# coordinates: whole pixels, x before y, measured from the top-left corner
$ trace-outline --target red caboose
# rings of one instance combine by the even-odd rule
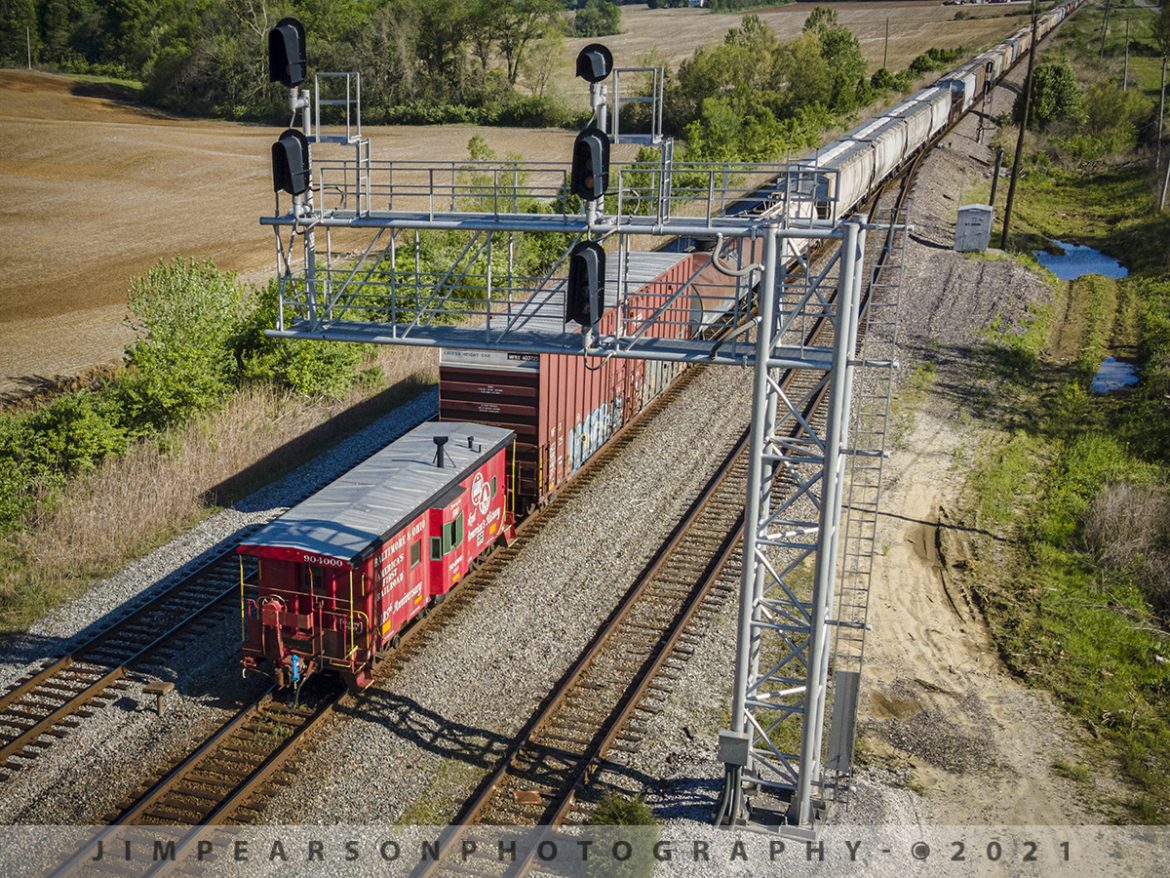
[[[353,689],[368,686],[376,655],[395,645],[402,628],[434,601],[442,598],[468,571],[472,563],[499,539],[512,540],[515,522],[505,454],[515,438],[513,431],[481,424],[428,422],[420,425],[246,539],[237,552],[258,559],[258,595],[253,599],[241,595],[244,669],[255,668],[268,659],[278,686],[297,684],[314,671],[329,670],[339,673]]]

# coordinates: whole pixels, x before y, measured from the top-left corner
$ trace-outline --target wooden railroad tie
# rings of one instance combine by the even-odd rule
[[[161,717],[164,697],[171,692],[175,687],[175,683],[168,681],[157,681],[147,684],[143,689],[144,693],[148,695],[154,695],[156,698],[156,713]]]

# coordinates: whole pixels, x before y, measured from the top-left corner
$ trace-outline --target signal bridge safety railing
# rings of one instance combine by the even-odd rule
[[[615,144],[627,143],[657,145],[663,141],[663,97],[665,73],[663,67],[645,67],[617,68],[613,71],[613,95],[612,102],[613,112],[612,137]],[[649,132],[622,131],[622,107],[633,105],[648,106]],[[649,81],[649,93],[635,93],[636,86],[645,80]],[[624,95],[622,84],[624,78],[627,83]]]
[[[430,269],[423,264],[420,233],[402,230],[385,234],[386,244],[376,253],[366,254],[354,264],[334,267],[318,262],[313,272],[299,271],[282,276],[280,326],[306,323],[384,325],[400,340],[428,336],[435,326],[479,325],[485,344],[523,332],[563,335],[572,331],[565,318],[563,258],[541,277],[518,273],[513,260],[513,235],[480,231],[470,233],[463,248],[449,257],[446,268]],[[602,329],[628,348],[651,338],[694,339],[715,322],[739,326],[749,319],[752,289],[753,241],[733,238],[711,252],[661,254],[633,249],[633,235],[611,235],[610,267],[605,279],[604,300],[610,307]],[[822,308],[821,303],[804,302],[804,308]]]
[[[506,221],[517,230],[584,231],[587,219],[579,212],[579,201],[569,196],[569,163],[513,161],[370,161],[367,141],[359,141],[362,153],[356,160],[314,159],[313,167],[316,198],[312,219],[319,224],[352,227],[486,228]],[[638,227],[664,234],[672,220],[713,229],[742,226],[746,214],[765,212],[781,215],[791,224],[831,215],[830,193],[836,192],[835,172],[807,163],[734,163],[674,162],[664,150],[662,161],[610,163],[610,189],[603,201],[601,231],[623,227]],[[265,224],[279,226],[305,221],[282,206],[278,195],[276,215],[262,219]]]
[[[476,230],[436,269],[423,258],[423,231],[382,229],[358,259],[330,264],[319,255],[312,270],[288,268],[281,273],[278,324],[272,335],[485,350],[552,351],[663,360],[750,363],[755,353],[749,338],[756,290],[762,267],[764,235],[719,233],[714,251],[689,253],[649,252],[639,248],[638,235],[622,231],[607,236],[607,269],[601,291],[605,317],[587,332],[567,320],[565,296],[566,254],[541,277],[520,273],[513,260],[515,233]],[[828,306],[816,290],[821,277],[800,260],[814,239],[836,237],[836,230],[821,224],[783,231],[769,225],[783,240],[775,249],[808,280],[806,295],[791,307],[785,319],[798,324],[819,318]],[[783,354],[803,363],[808,357],[827,363],[828,350],[801,341]],[[714,324],[741,328],[725,340],[712,339],[703,330]]]
[[[313,93],[314,97],[313,138],[316,143],[329,143],[352,144],[362,139],[361,106],[361,74],[356,72],[320,72],[315,74]],[[338,107],[343,108],[343,122],[338,123],[344,127],[344,132],[322,132],[323,108]],[[323,82],[334,84],[340,84],[344,91],[344,96],[322,87]],[[332,96],[323,97],[323,90]],[[329,125],[337,124],[330,120]]]

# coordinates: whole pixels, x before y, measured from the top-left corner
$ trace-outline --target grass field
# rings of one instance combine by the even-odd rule
[[[1021,7],[1017,4],[960,7],[969,17],[956,21],[954,17],[959,7],[942,5],[934,0],[897,0],[893,2],[833,2],[840,21],[857,37],[871,72],[882,66],[887,18],[889,22],[888,68],[896,71],[906,67],[913,58],[932,47],[983,46],[1021,27],[1027,20],[1012,14]],[[744,14],[712,14],[702,9],[651,9],[642,5],[622,7],[622,33],[599,39],[611,49],[619,66],[635,66],[650,55],[675,67],[705,43],[721,40],[728,30],[738,25]],[[763,19],[783,40],[798,36],[815,3],[795,3],[746,11]],[[566,39],[566,56],[556,80],[563,93],[576,101],[581,90],[574,82],[573,60],[582,47],[596,40],[589,38]]]

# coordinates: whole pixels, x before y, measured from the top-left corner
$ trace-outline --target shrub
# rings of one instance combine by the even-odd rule
[[[1107,157],[1131,151],[1137,144],[1139,130],[1151,113],[1152,105],[1136,88],[1125,92],[1114,82],[1102,82],[1093,85],[1085,92],[1083,100],[1084,127],[1061,141],[1060,146],[1083,167],[1091,168]]]
[[[366,358],[369,348],[363,345],[293,339],[273,339],[264,335],[264,330],[275,326],[278,303],[278,286],[274,280],[258,294],[253,310],[241,323],[234,337],[234,354],[241,367],[241,377],[246,382],[267,382],[288,388],[304,396],[312,398],[339,398],[365,377],[360,367]]]
[[[234,386],[237,364],[228,345],[241,314],[243,291],[234,274],[218,270],[211,261],[176,260],[168,264],[160,262],[145,275],[133,281],[129,297],[131,315],[128,322],[140,337],[127,351],[128,376],[119,385],[119,394],[128,420],[141,432],[166,428],[214,405]]]
[[[39,498],[54,494],[70,475],[93,469],[107,457],[124,453],[131,440],[131,431],[125,426],[120,406],[109,394],[91,390],[83,390],[61,396],[28,414],[0,416],[0,533],[8,531],[33,509]]]
[[[895,77],[888,68],[883,67],[876,70],[870,79],[871,87],[876,90],[893,90],[897,85],[897,81]]]
[[[574,29],[577,36],[595,37],[616,34],[620,32],[620,9],[617,5],[606,0],[589,0],[586,4],[576,12],[574,20]]]
[[[1106,567],[1135,572],[1150,603],[1163,615],[1170,614],[1170,499],[1165,490],[1123,482],[1106,484],[1092,500],[1083,522],[1083,537],[1086,545]]]
[[[607,852],[612,850],[615,845],[625,841],[632,849],[632,856],[622,862],[604,855],[592,857],[585,862],[587,875],[592,878],[647,878],[654,873],[656,862],[652,849],[660,836],[657,821],[650,809],[641,798],[629,798],[614,794],[609,794],[602,798],[590,820],[590,826],[607,827],[598,831],[599,838],[605,842],[597,846]]]
[[[919,75],[946,67],[958,61],[967,56],[968,50],[964,47],[958,47],[951,49],[932,47],[912,60],[908,68],[912,74]]]
[[[1037,66],[1033,73],[1032,96],[1028,126],[1036,130],[1043,130],[1058,121],[1078,122],[1084,114],[1083,97],[1072,68],[1066,60],[1059,60],[1047,61]],[[1017,96],[1013,109],[1013,118],[1016,124],[1021,124],[1023,115],[1024,94]]]
[[[37,466],[67,474],[92,469],[106,457],[123,453],[130,441],[129,431],[124,425],[121,409],[115,400],[90,390],[82,390],[59,397],[35,412],[26,420],[23,453],[29,458],[36,460]]]

